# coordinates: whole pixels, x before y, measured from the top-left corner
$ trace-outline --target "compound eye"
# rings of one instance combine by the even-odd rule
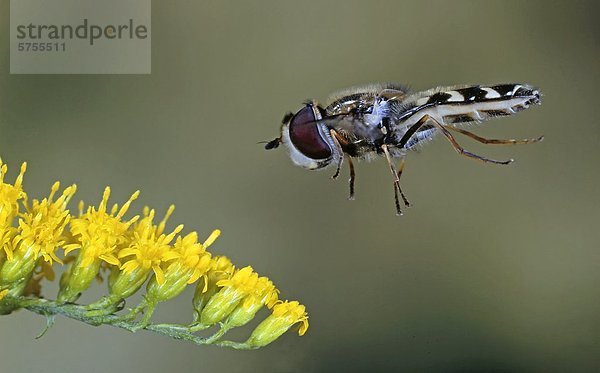
[[[312,159],[326,159],[331,157],[332,152],[330,147],[320,134],[318,125],[312,105],[307,105],[295,114],[290,121],[289,130],[290,140],[300,153]]]

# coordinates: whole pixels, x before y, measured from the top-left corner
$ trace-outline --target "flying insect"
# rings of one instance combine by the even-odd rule
[[[336,170],[332,178],[337,178],[345,158],[349,166],[350,176],[349,181],[350,199],[354,199],[355,171],[352,159],[371,159],[381,156],[386,158],[393,180],[396,213],[401,216],[400,196],[406,208],[411,205],[400,187],[400,178],[404,168],[404,158],[411,152],[441,133],[459,154],[482,162],[504,165],[512,163],[514,159],[496,160],[475,154],[464,149],[455,138],[453,133],[464,135],[484,144],[525,144],[541,141],[543,137],[519,140],[486,139],[464,129],[465,125],[480,122],[497,117],[511,115],[541,103],[539,90],[527,84],[508,84],[441,87],[421,92],[411,93],[400,84],[386,83],[353,88],[332,95],[323,106],[312,100],[307,102],[295,113],[287,113],[283,118],[279,137],[266,143],[265,150],[273,149],[282,144],[286,147],[293,162],[297,165],[307,169],[314,170],[335,166]]]

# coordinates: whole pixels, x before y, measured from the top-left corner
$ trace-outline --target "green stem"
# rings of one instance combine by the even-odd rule
[[[220,324],[220,327],[218,331],[214,334],[206,339],[206,343],[210,344],[214,344],[216,342],[224,335],[228,332],[229,328],[227,328],[224,324]]]
[[[251,346],[245,343],[229,341],[221,341],[213,343],[213,345],[221,347],[229,347],[234,349],[243,350],[252,350],[257,349],[260,347],[252,346]]]
[[[190,331],[195,332],[204,330],[209,328],[212,325],[208,325],[202,324],[198,322],[199,323],[194,323],[189,326]]]
[[[140,324],[134,320],[130,321],[124,320],[122,316],[114,315],[88,316],[89,311],[86,306],[74,304],[62,304],[55,301],[43,299],[22,297],[16,298],[11,297],[10,300],[6,298],[2,301],[8,301],[17,308],[24,308],[30,311],[44,316],[61,315],[93,326],[108,325],[129,331],[134,332],[140,329]],[[189,341],[198,345],[211,345],[247,350],[256,348],[242,343],[227,341],[216,341],[226,332],[221,329],[214,335],[208,338],[201,337],[194,334],[187,325],[173,324],[148,324],[141,328],[162,335],[175,339]]]

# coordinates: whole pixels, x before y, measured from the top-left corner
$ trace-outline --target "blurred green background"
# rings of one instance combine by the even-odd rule
[[[269,2],[189,1],[152,2],[152,74],[144,76],[9,75],[8,50],[9,0],[0,1],[0,69],[0,155],[11,168],[11,181],[21,161],[30,162],[25,184],[31,196],[44,196],[54,180],[79,184],[77,199],[98,202],[105,184],[113,187],[114,201],[121,201],[138,188],[143,192],[136,206],[150,205],[162,212],[171,202],[177,206],[173,221],[205,235],[218,226],[224,232],[211,251],[229,256],[238,265],[250,264],[277,284],[284,298],[301,300],[310,313],[310,331],[301,339],[291,331],[267,348],[248,352],[197,346],[144,332],[133,335],[110,327],[94,328],[61,317],[41,340],[33,339],[46,325],[42,317],[23,311],[0,319],[0,362],[2,371],[189,371],[256,372],[403,370],[408,371],[600,371],[600,267],[599,126],[600,31],[597,2],[571,1],[407,1]],[[479,164],[457,155],[445,140],[439,139],[408,158],[402,185],[414,206],[401,219],[394,216],[392,187],[385,160],[357,164],[357,201],[347,201],[347,169],[336,183],[328,179],[333,171],[309,172],[293,166],[283,150],[266,152],[256,142],[276,137],[282,115],[308,98],[324,99],[333,90],[376,81],[398,81],[420,90],[443,84],[525,82],[541,87],[544,104],[510,118],[491,121],[475,130],[481,135],[500,138],[547,137],[543,143],[516,147],[492,147],[460,139],[469,150],[502,159],[513,157],[518,161],[507,167]],[[160,306],[156,317],[164,322],[185,322],[191,318],[191,289],[176,300]],[[90,301],[104,291],[99,285],[81,301]],[[54,298],[55,285],[48,285],[44,295]]]

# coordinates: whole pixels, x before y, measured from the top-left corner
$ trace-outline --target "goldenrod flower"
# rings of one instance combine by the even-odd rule
[[[162,283],[156,275],[151,279],[147,288],[147,298],[149,302],[158,302],[167,300],[176,296],[182,292],[186,285],[194,283],[209,270],[211,262],[211,255],[205,251],[217,238],[220,234],[220,230],[215,230],[203,244],[198,243],[198,236],[196,232],[192,232],[184,237],[179,236],[174,246],[174,248],[180,256],[167,266]]]
[[[5,227],[0,227],[0,267],[2,266],[8,256],[12,259],[13,252],[12,254],[12,248],[11,243],[13,239],[17,232],[17,229],[11,226]]]
[[[131,228],[128,232],[127,239],[122,245],[118,247],[118,252],[122,249],[130,247],[132,242],[135,238],[135,234],[141,234],[150,225],[150,232],[155,234],[155,236],[160,236],[164,231],[167,222],[170,217],[175,209],[175,205],[170,205],[165,215],[158,225],[154,225],[153,221],[155,214],[155,210],[150,208],[149,206],[144,206],[143,210],[142,217],[133,223]],[[116,208],[117,204],[112,208],[114,209]]]
[[[254,288],[252,292],[248,295],[244,299],[230,315],[224,323],[224,327],[228,329],[245,325],[252,320],[258,311],[265,305],[269,308],[271,308],[278,302],[278,294],[279,292],[271,281],[266,277],[260,277],[257,284]]]
[[[209,326],[221,321],[226,317],[230,315],[233,310],[237,307],[244,298],[254,292],[263,285],[259,280],[258,274],[253,271],[252,267],[248,266],[236,271],[229,279],[220,280],[217,284],[221,288],[208,302],[206,306],[202,311],[200,317],[200,322],[202,325]]]
[[[206,275],[202,277],[196,286],[192,303],[195,311],[194,314],[194,322],[198,322],[202,311],[208,302],[219,290],[218,282],[224,279],[230,278],[236,268],[226,256],[214,256],[211,260],[210,267]]]
[[[76,238],[76,242],[68,246],[65,251],[65,254],[69,254],[72,250],[80,249],[79,256],[83,258],[81,263],[83,266],[90,265],[98,259],[105,261],[110,264],[118,265],[119,261],[115,256],[113,252],[117,245],[123,243],[126,239],[126,233],[131,224],[138,220],[139,216],[134,217],[128,221],[121,221],[133,201],[138,198],[140,192],[136,191],[117,213],[116,208],[112,209],[111,214],[107,213],[107,206],[111,191],[107,186],[104,191],[102,199],[97,210],[94,206],[89,206],[86,212],[78,218],[74,218],[70,225],[72,235]]]
[[[121,220],[134,200],[139,196],[139,191],[135,192],[125,204],[117,211],[117,208],[112,208],[111,214],[107,213],[107,206],[110,195],[110,188],[106,187],[97,211],[93,206],[88,207],[87,211],[79,217],[72,220],[70,226],[75,242],[65,246],[65,255],[79,248],[78,254],[70,270],[62,280],[58,300],[62,302],[71,302],[77,299],[80,293],[87,288],[98,273],[102,261],[115,265],[121,264],[114,253],[118,245],[126,242],[128,229],[140,216],[136,216],[128,221]]]
[[[289,302],[285,301],[274,306],[272,314],[259,324],[245,343],[254,347],[262,347],[272,342],[288,330],[293,325],[297,323],[301,323],[298,333],[301,336],[305,334],[309,326],[308,321],[308,316],[303,305],[296,301]]]
[[[140,323],[141,326],[145,326],[148,322],[157,304],[170,299],[180,294],[188,284],[192,284],[207,273],[211,264],[211,255],[205,251],[217,238],[220,234],[220,230],[214,230],[203,244],[198,243],[198,236],[196,232],[193,232],[184,237],[178,237],[174,247],[179,256],[170,263],[165,270],[163,278],[161,283],[156,275],[152,277],[147,286],[145,300],[144,304],[146,308],[144,317]]]
[[[13,218],[17,215],[19,210],[18,201],[26,197],[26,195],[22,188],[24,174],[27,168],[26,162],[21,165],[20,172],[13,185],[5,183],[4,178],[8,170],[7,164],[3,164],[1,157],[0,159],[0,224],[4,226],[11,223]]]
[[[34,200],[30,208],[26,206],[27,212],[22,214],[19,224],[19,232],[12,241],[12,255],[3,265],[0,271],[0,284],[14,284],[29,280],[38,262],[39,257],[50,263],[53,261],[62,262],[55,254],[56,249],[65,243],[64,230],[70,219],[69,211],[65,209],[76,190],[75,184],[66,188],[57,200],[53,201],[54,196],[61,185],[57,182],[52,186],[50,196],[42,201]]]
[[[4,182],[4,178],[8,170],[7,165],[2,163],[0,158],[0,266],[5,256],[10,259],[12,258],[12,250],[10,244],[14,236],[16,229],[12,227],[13,221],[19,211],[19,201],[27,197],[22,188],[23,177],[27,167],[26,163],[22,164],[20,171],[13,185]]]
[[[205,250],[212,245],[220,235],[221,231],[216,228],[202,244],[197,243],[198,236],[196,232],[192,232],[183,238],[179,237],[175,245],[175,249],[179,252],[180,256],[175,263],[171,264],[167,270],[171,270],[171,267],[175,268],[176,263],[185,273],[179,273],[173,270],[174,275],[189,277],[187,284],[192,284],[207,273],[212,263],[210,254]]]
[[[168,219],[175,207],[171,205],[162,221],[157,225],[152,224],[156,212],[145,206],[142,219],[135,222],[129,232],[127,241],[122,243],[117,255],[119,259],[126,258],[121,266],[114,266],[109,277],[109,284],[110,294],[97,302],[89,305],[89,309],[106,309],[110,311],[108,307],[119,302],[137,292],[148,278],[152,270],[162,278],[164,277],[161,264],[177,257],[177,252],[171,248],[170,243],[174,237],[184,226],[179,226],[169,235],[162,234]]]
[[[180,234],[184,225],[179,225],[170,233],[164,233],[167,220],[175,207],[170,206],[163,219],[157,224],[152,223],[156,212],[146,207],[140,220],[138,215],[128,220],[123,219],[131,204],[139,196],[139,191],[134,193],[125,204],[108,206],[110,190],[107,186],[98,208],[79,203],[79,217],[73,217],[66,208],[76,189],[75,185],[69,186],[56,198],[61,184],[55,182],[47,198],[29,203],[22,186],[26,164],[22,164],[21,171],[13,185],[3,182],[8,167],[0,161],[0,315],[6,315],[21,307],[49,317],[59,314],[93,325],[111,325],[133,331],[143,328],[177,339],[240,349],[253,349],[270,343],[296,323],[301,323],[300,334],[304,333],[308,326],[305,308],[296,302],[279,302],[276,286],[266,277],[261,277],[249,266],[236,270],[230,260],[223,256],[213,256],[207,250],[220,235],[220,230],[214,230],[203,243],[198,242],[198,233]],[[197,283],[193,304],[196,313],[193,324],[161,324],[149,323],[157,303],[168,300],[181,294],[187,285]],[[273,314],[257,327],[248,341],[244,343],[220,340],[229,329],[245,325],[265,306],[273,309]],[[98,301],[89,305],[64,304],[75,300],[103,270],[109,270],[109,293]],[[43,279],[51,281],[55,278],[52,264],[68,264],[60,278],[57,302],[41,297]],[[121,313],[125,299],[140,289],[149,278],[142,302],[128,313]],[[221,328],[209,337],[201,337],[194,333],[221,322]],[[67,256],[62,258],[55,252],[62,247]],[[137,316],[143,309],[144,315],[138,323]],[[18,217],[18,226],[13,222]]]
[[[152,269],[159,283],[164,282],[164,274],[161,265],[178,257],[180,255],[169,244],[179,232],[183,229],[183,225],[179,225],[168,235],[158,233],[159,228],[153,225],[154,210],[151,210],[148,217],[144,218],[142,222],[134,230],[134,237],[130,247],[120,250],[118,254],[118,258],[126,258],[120,268],[123,273],[128,275],[136,271],[147,274]]]
[[[48,198],[41,201],[33,200],[32,207],[27,208],[28,212],[22,215],[22,218],[19,223],[19,232],[13,241],[13,247],[17,250],[22,247],[32,250],[36,256],[42,255],[45,261],[51,264],[53,260],[62,263],[62,262],[55,254],[55,250],[59,247],[65,245],[65,229],[70,220],[70,216],[69,212],[66,208],[70,200],[76,192],[76,185],[72,185],[66,188],[57,200],[53,201],[54,196],[60,187],[60,183],[56,182],[51,188],[51,192]]]

